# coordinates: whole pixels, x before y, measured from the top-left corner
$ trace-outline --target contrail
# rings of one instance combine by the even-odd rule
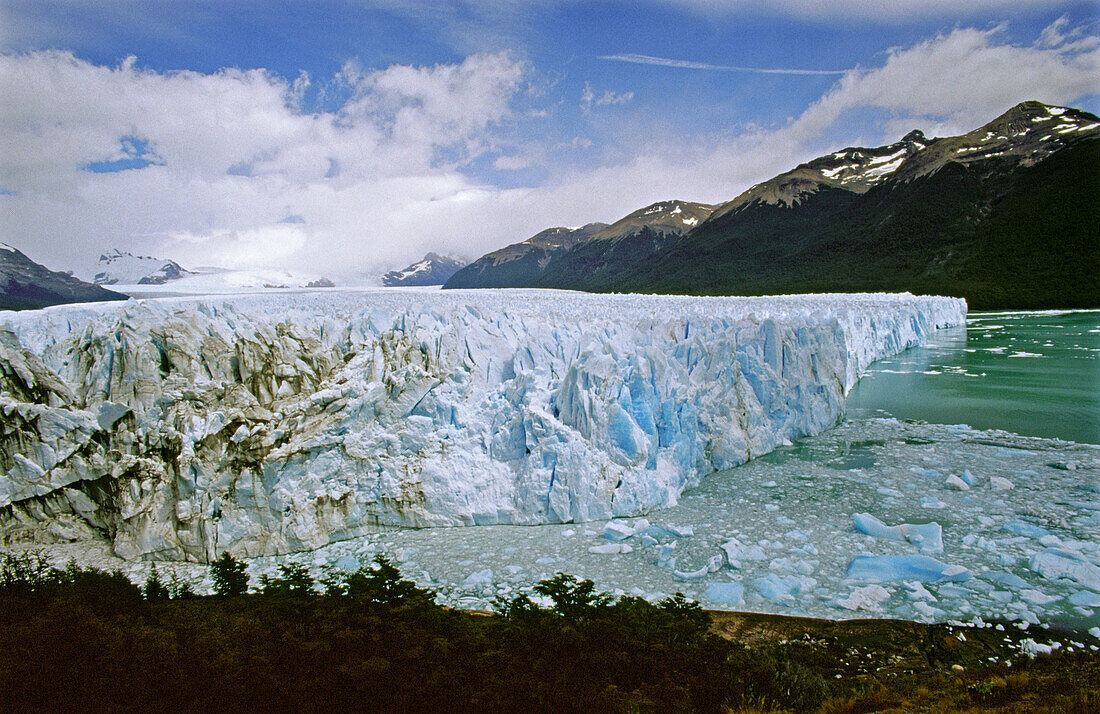
[[[646,55],[629,53],[599,56],[598,59],[604,60],[678,68],[738,72],[748,72],[766,74],[801,75],[841,75],[846,72],[842,70],[822,70],[778,68],[763,68],[725,65],[720,65],[684,60],[657,57]]]

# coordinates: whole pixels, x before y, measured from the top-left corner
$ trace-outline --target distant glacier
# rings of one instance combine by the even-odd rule
[[[559,523],[638,515],[672,504],[705,474],[743,463],[793,439],[819,432],[837,423],[848,391],[871,362],[920,343],[932,330],[964,323],[967,305],[960,299],[892,294],[721,298],[588,294],[541,290],[425,291],[385,290],[170,299],[69,306],[0,315],[0,404],[5,424],[0,451],[0,533],[7,542],[107,539],[122,558],[206,560],[222,550],[253,557],[305,550],[389,527]]]

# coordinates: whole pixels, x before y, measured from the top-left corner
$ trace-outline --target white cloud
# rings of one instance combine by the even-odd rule
[[[581,108],[584,113],[590,113],[592,106],[600,106],[623,105],[630,103],[634,97],[634,92],[630,91],[624,92],[615,92],[610,90],[606,90],[602,93],[598,93],[593,90],[590,83],[586,82],[582,91],[580,104]]]
[[[1100,48],[1093,38],[1076,33],[1061,35],[1062,21],[1057,21],[1033,45],[1025,46],[999,42],[1003,29],[958,29],[907,48],[890,50],[884,65],[875,69],[850,71],[829,91],[807,109],[795,123],[796,130],[810,136],[834,124],[849,110],[871,107],[911,117],[937,118],[941,130],[959,132],[972,129],[1023,100],[1032,99],[1060,105],[1100,90]]]
[[[6,190],[0,228],[8,239],[53,266],[85,269],[104,248],[154,245],[182,261],[272,264],[290,262],[319,269],[365,267],[405,259],[410,246],[433,247],[430,239],[439,234],[458,240],[445,218],[435,227],[429,219],[447,205],[457,212],[476,188],[457,168],[486,150],[493,127],[510,120],[509,102],[519,90],[526,67],[506,54],[472,55],[460,63],[430,67],[393,66],[379,71],[344,70],[352,98],[337,111],[311,114],[299,110],[300,95],[309,78],[301,76],[290,82],[262,70],[227,69],[215,73],[142,71],[129,59],[114,67],[97,66],[58,51],[0,57],[0,187]],[[82,169],[90,163],[126,158],[123,141],[132,137],[147,143],[147,152],[160,165],[100,175]],[[307,223],[297,226],[276,225],[289,213],[301,215]],[[427,220],[417,228],[407,216],[414,205]]]
[[[114,246],[174,258],[184,264],[290,268],[327,274],[386,269],[405,264],[431,250],[476,256],[550,226],[614,220],[647,203],[672,197],[716,203],[819,153],[824,138],[855,139],[844,118],[871,108],[879,123],[859,129],[869,140],[894,140],[914,125],[942,135],[971,129],[1027,98],[1062,104],[1099,91],[1100,44],[1095,36],[1059,20],[1029,45],[1011,44],[999,29],[961,29],[888,52],[880,66],[849,71],[801,114],[782,126],[748,128],[718,136],[675,135],[659,132],[619,132],[614,153],[584,137],[548,128],[543,106],[512,108],[535,70],[508,54],[472,55],[462,62],[428,67],[396,66],[372,72],[350,64],[340,74],[349,98],[334,112],[306,113],[299,107],[308,76],[288,80],[261,70],[225,70],[214,73],[145,71],[129,60],[112,67],[97,66],[59,52],[0,56],[0,188],[14,193],[0,196],[0,236],[56,269],[88,266],[99,253]],[[543,162],[551,172],[543,185],[505,189],[471,179],[469,165],[478,161],[510,172]],[[81,169],[89,163],[127,157],[123,139],[138,139],[156,166],[97,175]],[[582,106],[620,105],[638,126],[647,126],[646,107],[625,106],[633,95],[585,87]],[[504,130],[526,120],[537,124],[537,131],[502,134]],[[582,163],[612,154],[629,158],[602,165]],[[564,155],[578,168],[554,168]],[[563,99],[546,96],[545,108]]]

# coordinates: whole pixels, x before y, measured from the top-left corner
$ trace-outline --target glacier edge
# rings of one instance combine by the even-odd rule
[[[706,473],[738,465],[795,438],[820,432],[838,422],[847,393],[870,362],[920,343],[931,330],[965,322],[966,304],[959,299],[880,294],[726,298],[587,294],[537,290],[411,291],[393,290],[150,300],[0,314],[0,537],[9,542],[106,538],[122,558],[207,560],[224,550],[251,557],[309,549],[383,528],[568,522],[636,515],[670,504]]]

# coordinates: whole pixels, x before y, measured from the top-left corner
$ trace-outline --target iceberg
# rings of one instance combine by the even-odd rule
[[[869,513],[858,513],[853,516],[855,530],[870,536],[911,543],[917,546],[921,553],[939,554],[943,552],[942,528],[938,523],[932,522],[925,524],[901,524],[897,526],[888,526]]]
[[[2,527],[8,540],[54,539],[63,520],[65,538],[109,538],[115,554],[126,559],[208,560],[223,551],[251,558],[305,550],[391,528],[579,522],[633,517],[672,504],[705,474],[743,463],[798,438],[820,432],[838,422],[848,390],[873,361],[919,343],[933,330],[965,321],[965,302],[949,298],[875,294],[728,298],[588,294],[535,290],[416,292],[374,290],[135,300],[0,314],[0,409],[9,428],[0,455],[0,507],[8,507]],[[690,530],[666,527],[681,538]]]
[[[874,582],[903,581],[934,582],[965,582],[970,576],[969,570],[961,566],[948,565],[928,556],[918,555],[892,556],[881,556],[861,555],[852,559],[847,572],[847,578]]]

